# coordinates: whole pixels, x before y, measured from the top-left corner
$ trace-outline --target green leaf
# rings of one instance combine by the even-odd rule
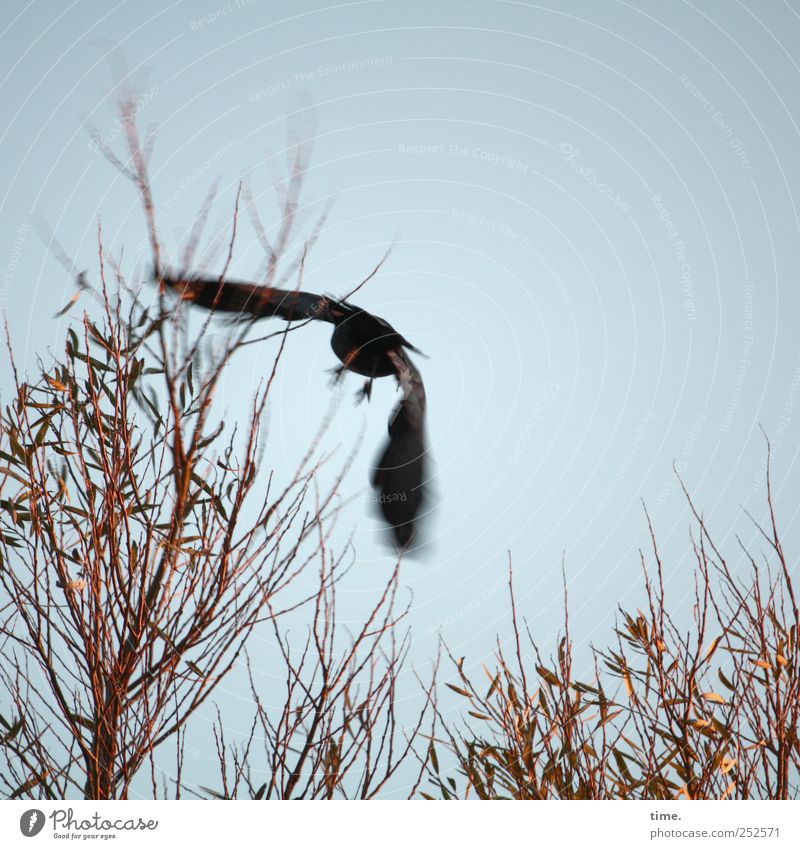
[[[492,681],[488,691],[486,692],[485,700],[488,700],[492,695],[500,686],[500,673],[498,673]]]
[[[0,746],[10,742],[19,732],[23,726],[23,721],[21,716],[0,739]],[[7,725],[4,719],[3,725]]]
[[[51,423],[51,417],[47,417],[43,422],[36,435],[34,439],[34,444],[37,446],[41,446],[43,442]]]
[[[95,728],[95,723],[91,720],[81,716],[77,714],[70,714],[70,718],[79,725],[85,728],[90,731],[94,732]]]
[[[79,298],[81,293],[78,290],[72,297],[69,302],[56,313],[54,317],[60,317],[67,313],[77,301]]]
[[[491,721],[492,717],[486,714],[470,710],[468,714],[478,719],[482,720]]]
[[[429,750],[428,750],[431,763],[436,774],[439,775],[439,766],[438,757],[436,753],[435,748],[432,741],[429,745]]]
[[[560,687],[561,682],[554,672],[541,665],[537,665],[536,669],[539,675],[549,684],[556,687]]]
[[[725,698],[721,695],[715,692],[702,693],[702,697],[708,701],[719,704],[727,704]]]
[[[26,486],[28,485],[28,481],[18,475],[10,469],[6,467],[0,467],[0,475],[7,476],[12,478],[18,482]]]

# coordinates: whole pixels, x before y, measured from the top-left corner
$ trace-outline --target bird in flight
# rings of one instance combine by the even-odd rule
[[[213,311],[248,315],[254,319],[277,316],[288,322],[314,320],[324,321],[334,325],[330,346],[343,365],[335,369],[337,380],[346,370],[367,377],[359,398],[370,398],[373,381],[378,377],[394,376],[403,393],[389,420],[389,438],[374,468],[371,482],[375,492],[374,496],[399,550],[406,551],[417,540],[421,510],[425,501],[426,465],[425,411],[426,397],[420,373],[408,355],[407,350],[421,353],[386,321],[346,301],[297,290],[285,290],[253,283],[200,277],[164,274],[159,278],[164,286],[175,291],[182,299]]]

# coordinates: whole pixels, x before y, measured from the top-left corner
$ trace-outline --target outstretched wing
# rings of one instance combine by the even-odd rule
[[[334,322],[348,314],[347,309],[331,298],[303,291],[272,288],[254,283],[187,276],[173,276],[165,273],[160,279],[166,287],[175,290],[182,299],[212,310],[229,313],[248,314],[256,318],[276,316],[290,322],[312,319]]]
[[[403,395],[389,422],[389,439],[374,469],[372,484],[376,491],[375,498],[400,550],[406,550],[418,537],[421,511],[425,502],[426,462],[425,414],[426,396],[420,373],[403,350],[403,346],[412,347],[400,336],[398,348],[385,352],[392,364]],[[164,274],[160,279],[164,286],[174,290],[183,299],[208,309],[228,313],[246,314],[256,318],[277,316],[289,322],[315,319],[336,323],[360,310],[344,302],[307,292],[278,289],[253,283],[187,276]],[[386,328],[396,333],[387,323]]]
[[[391,528],[397,546],[402,550],[406,550],[418,535],[421,510],[425,503],[426,461],[427,449],[425,431],[426,396],[420,373],[401,348],[388,354],[396,369],[397,378],[404,395],[395,409],[389,423],[389,440],[375,466],[372,481],[380,511]]]

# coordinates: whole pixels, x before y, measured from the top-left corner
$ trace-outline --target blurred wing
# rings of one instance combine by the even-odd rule
[[[165,275],[161,278],[165,286],[176,291],[182,299],[215,311],[250,315],[256,318],[274,316],[289,321],[315,319],[332,322],[347,314],[336,301],[327,297],[307,292],[278,289],[247,282],[220,280],[216,278],[185,277]]]
[[[403,397],[395,409],[389,423],[389,439],[375,467],[372,481],[381,513],[392,530],[396,544],[403,551],[418,537],[420,511],[425,503],[426,461],[425,414],[426,402],[425,391],[419,372],[401,349],[388,355],[396,367],[397,378],[403,392]]]

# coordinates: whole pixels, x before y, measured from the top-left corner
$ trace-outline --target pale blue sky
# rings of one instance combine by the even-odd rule
[[[269,161],[282,162],[288,115],[313,103],[318,133],[305,197],[316,211],[330,194],[338,198],[306,274],[306,288],[340,294],[358,282],[397,235],[397,249],[357,301],[385,318],[431,357],[419,362],[427,389],[438,498],[432,554],[403,565],[402,583],[413,592],[413,659],[423,669],[439,634],[476,669],[488,658],[496,631],[508,635],[507,550],[513,554],[520,605],[548,652],[560,618],[564,552],[575,646],[606,640],[617,603],[634,607],[642,601],[638,549],[648,541],[640,499],[649,504],[666,558],[667,587],[677,606],[691,604],[688,516],[672,472],[674,461],[735,563],[738,556],[734,534],[755,538],[741,507],[763,516],[764,428],[773,441],[776,502],[791,553],[798,550],[800,342],[797,331],[800,242],[798,235],[800,2],[428,2],[381,0],[343,4],[203,1],[4,5],[0,24],[3,174],[0,178],[0,297],[20,360],[33,365],[36,352],[59,344],[72,317],[51,318],[72,292],[72,283],[44,248],[30,221],[45,218],[79,267],[95,273],[98,215],[110,249],[124,249],[127,271],[147,260],[141,216],[132,187],[90,148],[87,122],[119,147],[112,96],[116,57],[123,55],[143,95],[142,122],[160,125],[152,170],[163,238],[174,248],[216,176],[223,178],[214,226],[228,222],[237,180],[250,168],[265,222],[274,208]],[[354,529],[360,563],[347,598],[353,617],[375,593],[391,564],[368,509],[366,481],[395,395],[391,380],[378,385],[371,406],[352,407],[350,379],[328,441],[348,452],[363,425],[367,430],[345,487],[356,499],[341,517],[340,540]],[[329,328],[317,327],[291,339],[271,409],[271,464],[289,473],[328,404]],[[271,361],[271,347],[241,357],[224,388],[231,417]],[[245,227],[234,269],[239,277],[256,274],[262,254],[252,231]]]

